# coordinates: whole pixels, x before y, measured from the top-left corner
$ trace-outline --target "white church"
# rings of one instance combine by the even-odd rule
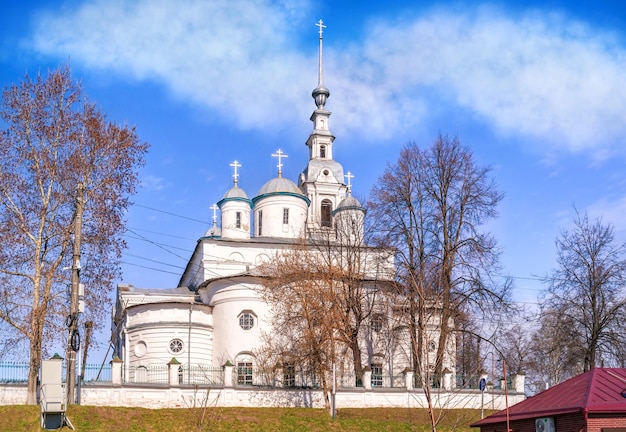
[[[114,353],[135,375],[125,377],[128,381],[149,382],[151,366],[166,365],[174,359],[182,365],[218,368],[226,364],[234,366],[237,384],[258,385],[256,354],[264,338],[272,333],[270,309],[259,293],[261,288],[255,269],[281,251],[289,250],[295,242],[324,233],[332,233],[343,220],[358,225],[356,231],[362,233],[366,211],[350,192],[350,173],[345,173],[341,164],[333,158],[334,137],[329,128],[330,112],[324,108],[330,94],[323,82],[322,47],[322,24],[320,20],[319,65],[318,85],[312,93],[316,106],[310,118],[314,127],[306,142],[309,155],[307,165],[295,181],[282,177],[282,160],[285,156],[280,149],[274,153],[278,161],[277,177],[270,179],[252,197],[238,186],[240,163],[233,161],[233,185],[214,207],[213,226],[200,238],[176,289],[147,289],[126,285],[119,285],[113,313],[112,338]],[[393,349],[365,349],[367,333],[376,328],[377,323],[369,323],[364,335],[362,357],[363,365],[371,368],[374,379],[397,376],[412,364],[409,336],[405,327],[402,339],[395,341]],[[446,369],[455,373],[455,346],[452,340],[443,361]],[[393,255],[380,258],[386,265],[385,273],[390,281],[394,275]],[[394,312],[391,305],[384,313],[391,316]],[[429,346],[430,356],[436,352],[436,346]],[[436,320],[430,326],[436,334]]]

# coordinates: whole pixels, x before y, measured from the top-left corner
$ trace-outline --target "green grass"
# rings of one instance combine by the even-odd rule
[[[203,413],[201,409],[162,409],[154,410],[139,408],[133,408],[82,406],[71,406],[67,414],[77,431],[109,432],[113,431],[144,432],[251,431],[271,432],[282,431],[353,431],[357,432],[382,431],[430,431],[426,410],[381,408],[363,409],[342,409],[338,411],[337,419],[333,421],[325,410],[305,408],[209,408],[204,411],[204,421],[200,421]],[[0,431],[40,432],[39,406],[0,406]],[[444,417],[437,429],[442,432],[454,431],[465,432],[476,431],[467,426],[480,417],[480,411],[472,410],[451,410],[446,412]]]

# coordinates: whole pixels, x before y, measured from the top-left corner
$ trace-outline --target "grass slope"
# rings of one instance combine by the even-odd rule
[[[154,410],[139,408],[80,406],[71,406],[67,413],[77,431],[102,432],[106,431],[145,432],[254,431],[268,432],[285,431],[353,431],[357,432],[382,431],[430,431],[426,410],[377,408],[367,409],[342,409],[338,411],[337,419],[333,421],[325,410],[302,408],[232,408],[182,409],[162,409]],[[39,406],[0,406],[0,431],[39,432]],[[470,410],[451,410],[446,412],[437,429],[442,432],[454,431],[463,432],[476,431],[467,426],[480,417],[480,411]]]

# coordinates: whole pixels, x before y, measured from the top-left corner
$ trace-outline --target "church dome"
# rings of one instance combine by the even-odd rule
[[[357,209],[361,210],[363,209],[359,201],[351,195],[350,195],[346,197],[340,202],[340,203],[337,208],[337,210],[346,209]]]
[[[204,236],[204,237],[217,238],[221,237],[221,229],[217,226],[215,224],[210,228],[208,229]]]
[[[286,178],[281,177],[277,177],[270,180],[259,190],[257,196],[280,192],[287,193],[293,193],[301,195],[302,193],[299,189],[294,182]]]
[[[222,200],[226,199],[239,198],[248,199],[248,197],[244,190],[240,188],[236,184],[226,192],[223,197]]]

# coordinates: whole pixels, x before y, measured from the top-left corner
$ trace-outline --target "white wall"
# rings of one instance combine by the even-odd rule
[[[214,389],[200,389],[196,391],[190,387],[172,387],[136,386],[88,385],[81,389],[81,405],[138,407],[149,408],[185,408],[193,406],[194,397],[200,402],[209,390],[209,406],[230,407],[303,407],[324,408],[323,395],[322,390],[240,388]],[[423,408],[427,405],[422,390],[407,391],[403,389],[392,390],[386,389],[367,390],[360,388],[348,390],[337,390],[336,399],[338,408],[368,408],[372,407]],[[432,390],[435,407],[481,409],[481,393],[476,390],[454,391],[444,391]],[[26,386],[0,385],[0,404],[5,405],[13,405],[24,404],[26,400]],[[500,410],[506,407],[504,393],[484,393],[484,408]],[[509,406],[524,400],[523,393],[510,392],[508,396]]]
[[[250,353],[252,349],[261,347],[262,334],[270,329],[267,324],[268,309],[267,305],[260,296],[257,285],[250,279],[246,280],[227,280],[223,282],[218,282],[217,285],[225,284],[218,288],[210,300],[213,308],[214,335],[213,344],[213,359],[211,365],[216,366],[221,366],[228,360],[234,363],[238,355],[242,353]],[[252,313],[255,318],[254,326],[248,330],[242,329],[239,324],[239,316],[245,312]],[[211,290],[215,289],[211,285]]]
[[[128,314],[126,332],[126,338],[128,345],[128,350],[125,361],[134,366],[157,364],[165,364],[175,356],[181,363],[200,364],[210,364],[212,357],[211,343],[213,330],[212,323],[211,308],[205,305],[177,303],[157,303],[138,306],[127,309]],[[183,343],[183,350],[178,353],[170,351],[170,343],[171,339],[180,339]],[[194,343],[194,341],[202,341],[202,343]],[[191,334],[189,332],[191,319]]]

